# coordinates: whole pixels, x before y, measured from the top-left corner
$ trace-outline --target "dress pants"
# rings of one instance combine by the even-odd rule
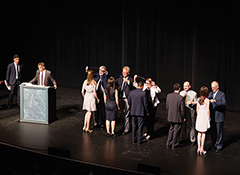
[[[105,107],[103,93],[102,91],[97,91],[97,95],[100,101],[98,102],[100,103],[96,103],[97,111],[96,109],[95,116],[95,125],[105,125],[106,120]]]
[[[147,123],[147,135],[148,135],[152,136],[154,132],[154,125],[156,113],[157,107],[148,107],[149,114],[146,119]]]
[[[11,90],[9,94],[8,106],[11,106],[12,104],[13,98],[15,91],[17,94],[17,102],[19,107],[20,105],[20,89],[19,85],[21,84],[20,80],[16,80],[16,83],[13,85],[11,85]]]
[[[179,140],[180,132],[182,127],[182,123],[178,123],[170,122],[170,126],[169,130],[168,137],[166,145],[168,146],[172,146],[173,148],[178,145],[179,145]]]
[[[190,107],[185,107],[185,116],[186,114],[185,118],[187,119],[186,122],[183,123],[182,130],[182,140],[186,141],[188,138],[189,135],[190,140],[192,143],[196,141],[196,134],[195,127],[196,117],[196,113],[194,109]]]
[[[143,116],[132,116],[132,141],[135,142],[137,141],[139,144],[142,140],[142,134],[143,130],[144,118]],[[136,136],[136,131],[138,128],[138,136]]]
[[[122,98],[120,101],[120,115],[122,119],[124,132],[129,132],[130,130],[130,120],[129,118],[130,110],[127,98]]]
[[[212,141],[215,148],[216,146],[216,149],[222,149],[223,143],[223,126],[224,122],[216,122],[218,123],[212,122],[211,125],[211,133]]]

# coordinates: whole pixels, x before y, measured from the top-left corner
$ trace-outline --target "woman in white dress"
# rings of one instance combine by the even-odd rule
[[[91,117],[93,111],[96,111],[96,98],[98,103],[99,101],[99,100],[97,96],[96,89],[96,83],[94,80],[94,74],[93,70],[89,70],[87,73],[87,78],[84,82],[82,86],[82,90],[81,92],[84,99],[83,104],[83,110],[85,110],[87,111],[85,115],[84,121],[83,132],[85,132],[85,131],[90,133],[93,131],[89,129],[90,125],[90,121]]]
[[[210,128],[210,120],[209,99],[207,98],[208,94],[208,89],[206,86],[202,86],[200,89],[200,96],[197,101],[197,107],[196,112],[197,110],[196,125],[196,130],[198,131],[197,142],[198,140],[198,145],[197,154],[203,155],[201,154],[206,154],[206,152],[204,149],[204,144],[206,135],[206,131]]]

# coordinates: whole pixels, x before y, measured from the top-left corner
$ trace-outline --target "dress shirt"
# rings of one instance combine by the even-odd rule
[[[19,65],[18,64],[14,62],[15,68],[16,72],[15,70],[16,74],[16,79],[19,79]]]
[[[46,72],[46,71],[45,69],[43,72],[40,71],[39,77],[40,75],[39,79],[40,77],[40,85],[44,85],[45,76]],[[41,78],[42,76],[43,73],[43,79]],[[43,81],[43,82],[42,83],[42,81]]]
[[[130,81],[128,81],[128,83],[123,80],[122,86],[121,90],[122,88],[123,94],[123,98],[126,98],[126,96],[125,92],[123,88],[124,88],[124,83],[125,85],[125,86],[130,85]],[[129,77],[125,77],[126,79],[129,79]],[[123,77],[123,78],[124,78],[124,77]]]

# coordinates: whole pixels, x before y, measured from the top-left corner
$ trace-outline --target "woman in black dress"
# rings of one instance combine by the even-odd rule
[[[106,116],[106,125],[107,135],[110,136],[116,137],[115,132],[115,128],[117,116],[117,110],[119,110],[118,93],[117,89],[115,89],[115,79],[112,77],[111,76],[108,80],[107,86],[105,90],[104,97],[105,106]],[[111,131],[110,133],[110,129],[111,127]]]

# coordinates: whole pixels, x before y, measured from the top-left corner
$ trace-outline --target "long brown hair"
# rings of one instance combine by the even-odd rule
[[[94,71],[92,70],[88,70],[87,75],[87,85],[90,85],[94,79],[93,76],[94,78]]]
[[[107,91],[107,95],[110,100],[111,100],[110,93],[110,88],[112,87],[113,90],[115,90],[115,79],[112,77],[111,76],[108,80],[106,89]]]
[[[204,104],[204,100],[207,98],[208,94],[208,88],[206,86],[202,86],[200,89],[200,96],[198,101],[200,105],[203,105]]]

